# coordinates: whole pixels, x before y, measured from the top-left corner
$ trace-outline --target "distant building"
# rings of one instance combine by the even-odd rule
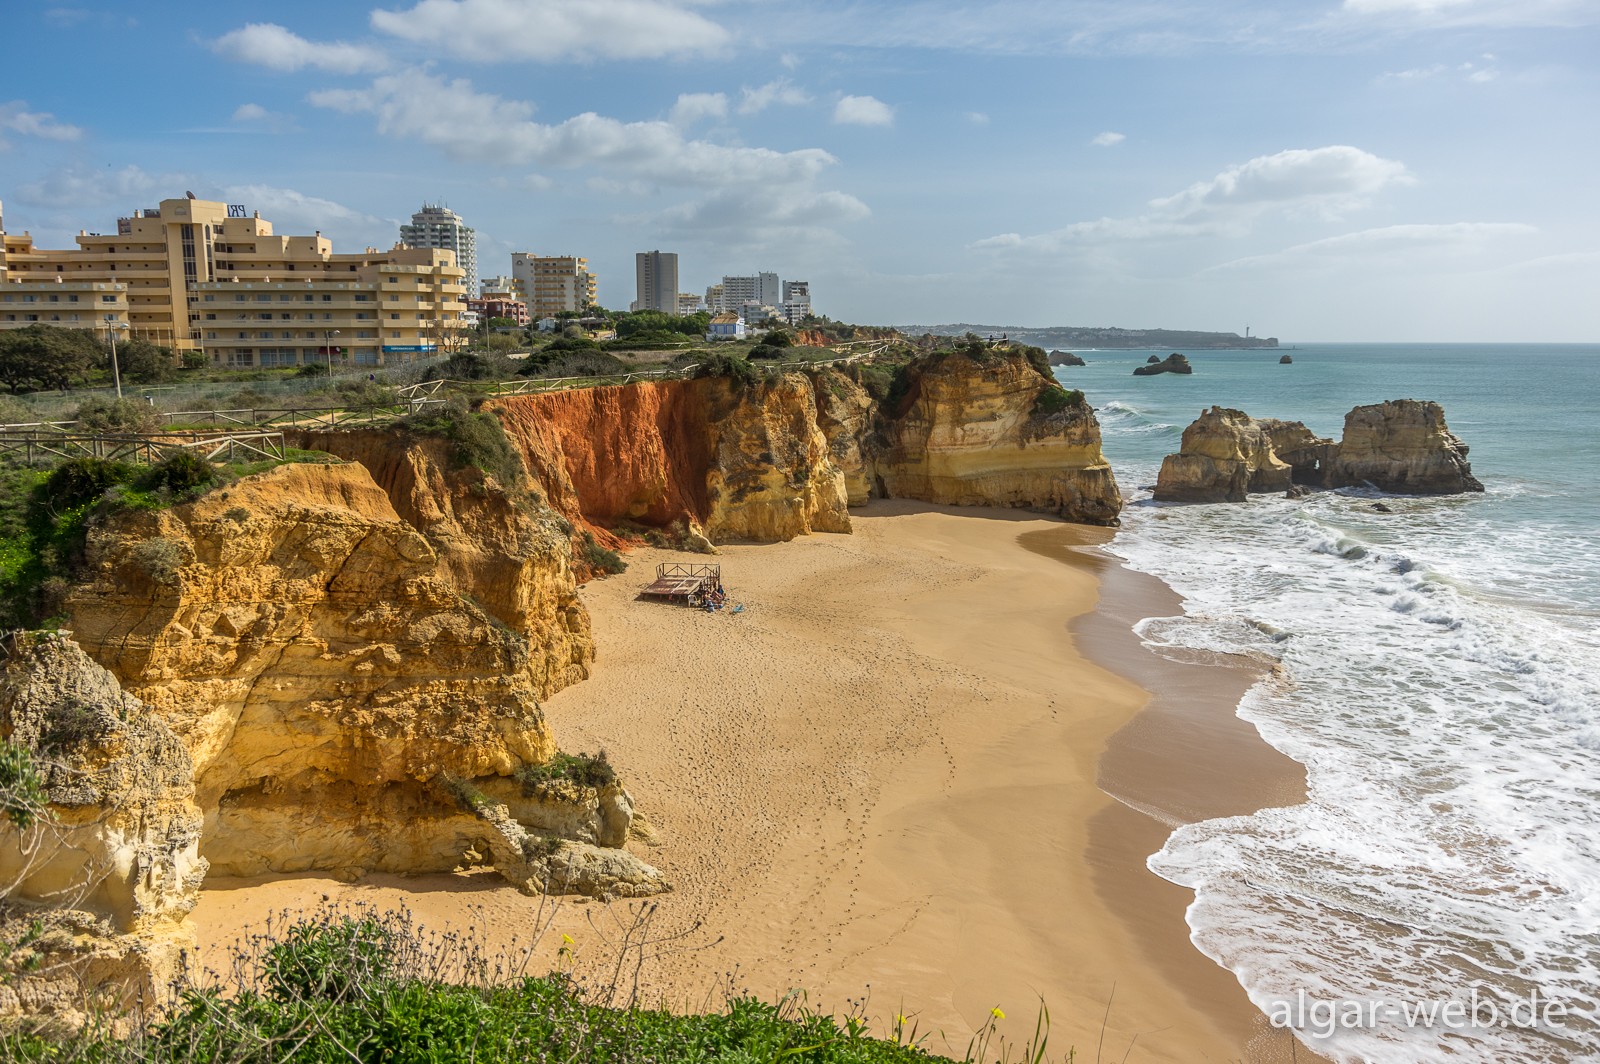
[[[527,304],[523,301],[496,297],[492,298],[481,297],[467,299],[468,310],[475,312],[480,320],[486,322],[497,318],[510,319],[520,326],[527,326],[531,320]]]
[[[678,314],[678,257],[676,253],[665,253],[657,251],[636,253],[636,287],[637,297],[631,308],[635,310],[656,310],[671,314]]]
[[[754,275],[737,276],[725,275],[722,279],[721,310],[736,310],[747,304],[759,306],[776,306],[783,302],[778,274],[771,272],[761,272]]]
[[[709,325],[707,335],[707,340],[721,340],[740,339],[745,336],[745,324],[736,313],[730,312],[714,314]]]
[[[460,216],[443,205],[424,204],[421,210],[413,214],[411,224],[400,226],[400,241],[409,247],[446,249],[454,252],[456,263],[464,271],[466,296],[475,296],[479,293],[476,251],[476,231],[466,226]]]
[[[695,314],[704,308],[704,302],[701,296],[691,293],[678,293],[678,315],[683,316]]]
[[[704,299],[704,308],[714,314],[723,312],[729,309],[724,303],[724,287],[719,283],[707,287]]]
[[[167,200],[117,220],[115,230],[106,234],[79,232],[76,249],[38,249],[29,235],[0,232],[0,330],[38,324],[98,330],[107,328],[183,352],[203,352],[216,366],[246,368],[338,363],[375,366],[434,353],[455,334],[463,308],[463,273],[450,250],[402,247],[337,254],[324,236],[281,236],[249,206],[187,198]]]
[[[528,302],[531,314],[536,318],[565,313],[581,313],[597,303],[597,276],[589,270],[587,259],[573,256],[544,256],[521,252],[512,255],[512,269],[514,281]]]
[[[789,324],[793,325],[813,314],[808,280],[783,281],[783,301],[780,308],[783,317]]]
[[[494,277],[481,278],[479,284],[478,295],[483,298],[504,298],[515,299],[528,302],[528,293],[519,280],[510,276],[498,275]]]

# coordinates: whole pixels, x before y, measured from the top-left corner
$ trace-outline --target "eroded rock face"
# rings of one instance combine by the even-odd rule
[[[1054,350],[1049,353],[1048,359],[1051,366],[1081,367],[1087,364],[1083,358],[1072,352]]]
[[[1057,514],[1075,522],[1105,525],[1117,523],[1122,497],[1102,451],[1098,423],[1088,405],[1070,405],[1042,414],[1041,393],[1060,388],[1020,355],[998,353],[983,362],[955,353],[920,363],[902,410],[881,412],[879,425],[887,443],[874,461],[875,479],[888,497],[917,499],[941,504],[1016,507]]]
[[[1212,406],[1183,432],[1180,454],[1166,456],[1161,468],[1153,497],[1160,501],[1199,502],[1244,501],[1250,492],[1284,491],[1292,484],[1291,467],[1276,456],[1271,439],[1263,426],[1241,411]]]
[[[1338,444],[1329,439],[1318,437],[1301,422],[1272,419],[1261,419],[1256,422],[1266,433],[1278,458],[1291,466],[1294,484],[1316,487],[1328,486],[1338,452]]]
[[[399,516],[362,465],[285,465],[171,510],[121,515],[91,532],[88,580],[67,601],[78,641],[170,726],[193,758],[198,800],[206,815],[203,851],[218,874],[366,869],[405,872],[452,869],[459,859],[459,834],[433,792],[434,778],[500,776],[549,757],[555,749],[538,702],[540,684],[528,642],[458,590],[427,539]]]
[[[1371,484],[1384,491],[1401,494],[1447,494],[1484,491],[1483,485],[1471,473],[1467,445],[1449,431],[1440,405],[1434,402],[1404,399],[1353,408],[1347,415],[1330,486]]]
[[[851,507],[864,505],[872,495],[870,448],[868,442],[876,409],[873,400],[857,381],[836,369],[821,367],[810,374],[814,391],[819,425],[827,442],[831,462],[844,478],[847,503]]]
[[[848,532],[849,526],[845,478],[832,463],[829,442],[820,429],[814,394],[805,376],[786,374],[749,384],[726,378],[655,382],[509,398],[489,404],[554,506],[610,546],[618,542],[609,530],[626,521],[663,529],[679,521],[715,542],[774,542],[815,531]]]
[[[20,829],[9,817],[0,821],[0,942],[27,944],[8,958],[8,971],[26,971],[29,957],[41,963],[0,995],[0,1015],[17,1010],[74,1017],[84,1004],[83,989],[89,985],[127,1003],[141,996],[151,1001],[181,972],[184,952],[195,946],[185,919],[196,903],[208,863],[199,853],[202,825],[190,755],[164,721],[64,634],[18,634],[0,676],[0,729],[7,741],[25,749],[40,770],[49,804],[47,816]],[[35,918],[42,921],[42,935],[25,933]]]
[[[479,470],[456,462],[444,440],[367,429],[350,431],[304,431],[293,433],[292,445],[327,452],[361,464],[387,496],[396,516],[422,534],[434,549],[442,575],[494,619],[527,640],[530,667],[540,698],[586,678],[594,653],[589,617],[577,597],[569,533],[538,491],[518,491],[519,485],[502,485]]]

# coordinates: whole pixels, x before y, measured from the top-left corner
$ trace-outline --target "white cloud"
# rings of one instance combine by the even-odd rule
[[[991,118],[987,113],[976,111],[969,111],[965,113],[966,120],[973,124],[982,126],[990,124]]]
[[[1380,83],[1414,83],[1457,76],[1474,83],[1482,84],[1498,79],[1499,71],[1493,67],[1481,66],[1471,61],[1466,61],[1452,67],[1442,63],[1437,63],[1427,67],[1414,68],[1384,73],[1376,80]],[[1482,58],[1492,62],[1494,57],[1487,54]]]
[[[737,110],[742,114],[756,114],[775,104],[791,106],[801,106],[810,103],[812,97],[786,79],[777,79],[756,88],[744,87],[741,91],[741,101]]]
[[[354,250],[356,246],[373,246],[382,250],[392,246],[398,238],[399,221],[377,217],[328,199],[307,195],[296,190],[258,184],[225,186],[219,196],[229,203],[242,203],[274,224],[274,231],[281,234],[306,235],[319,231],[342,250]]]
[[[1461,223],[1439,224],[1404,224],[1364,230],[1296,245],[1275,253],[1238,259],[1210,268],[1220,270],[1316,263],[1330,263],[1355,259],[1394,262],[1398,257],[1424,253],[1445,252],[1453,256],[1487,249],[1490,242],[1506,238],[1530,236],[1539,232],[1534,226],[1518,223]]]
[[[1364,205],[1375,193],[1392,184],[1412,184],[1415,180],[1401,162],[1387,160],[1351,146],[1337,145],[1314,149],[1295,149],[1255,158],[1226,170],[1206,181],[1199,182],[1174,195],[1151,201],[1150,206],[1160,213],[1182,218],[1208,212],[1250,210],[1262,207],[1304,207],[1332,214]]]
[[[81,138],[82,130],[78,127],[56,121],[53,114],[28,110],[25,101],[16,100],[0,104],[0,133],[10,133],[58,141],[75,141]],[[9,144],[0,136],[0,150],[6,149]]]
[[[369,20],[376,30],[477,62],[637,59],[703,55],[722,51],[731,42],[731,34],[716,23],[667,0],[422,0],[406,11],[373,10]]]
[[[1111,131],[1105,131],[1098,134],[1091,139],[1090,143],[1095,146],[1104,147],[1109,147],[1120,143],[1126,139],[1125,134]]]
[[[1508,27],[1513,26],[1544,27],[1594,24],[1597,13],[1591,0],[1342,0],[1341,13],[1384,23],[1411,23],[1424,27],[1485,26]]]
[[[182,174],[152,175],[133,164],[119,169],[86,169],[70,167],[52,172],[38,181],[22,185],[17,190],[16,199],[26,204],[45,207],[91,207],[116,203],[127,209],[140,204],[136,201],[149,201],[176,194],[193,184]]]
[[[312,104],[348,113],[373,114],[380,134],[417,139],[435,145],[454,158],[520,166],[532,163],[568,168],[591,166],[663,184],[715,186],[765,182],[788,184],[810,180],[837,161],[829,152],[814,148],[782,152],[765,148],[733,147],[685,138],[682,130],[666,121],[624,122],[589,112],[552,125],[534,122],[532,104],[477,91],[464,79],[448,80],[433,74],[415,70],[376,79],[368,89],[326,90],[310,94]]]
[[[539,173],[530,173],[517,178],[508,178],[500,176],[491,179],[490,184],[497,188],[511,190],[540,192],[549,190],[555,187],[555,181],[547,176]]]
[[[336,73],[351,74],[378,71],[388,66],[388,59],[384,52],[372,46],[339,42],[312,42],[279,25],[270,23],[250,23],[219,38],[211,44],[213,51],[230,58],[284,72],[291,72],[310,67]]]
[[[689,93],[679,95],[670,113],[670,120],[674,125],[683,126],[691,125],[704,118],[724,118],[728,113],[728,97],[722,93]]]
[[[1294,149],[1252,159],[1169,196],[1151,200],[1149,213],[1125,218],[1108,217],[1074,224],[1032,237],[1008,232],[973,243],[979,249],[1054,252],[1073,246],[1114,242],[1182,239],[1203,236],[1240,236],[1250,231],[1258,219],[1269,213],[1285,215],[1311,214],[1330,218],[1365,205],[1379,192],[1393,185],[1412,184],[1415,180],[1404,165],[1346,145],[1311,149]]]
[[[263,106],[252,102],[248,102],[237,107],[231,117],[231,121],[238,126],[246,127],[236,132],[258,132],[281,133],[296,130],[294,118],[289,115],[271,111]]]
[[[889,126],[893,124],[895,108],[871,96],[846,95],[840,98],[835,107],[833,121],[838,124],[849,124],[871,126]]]

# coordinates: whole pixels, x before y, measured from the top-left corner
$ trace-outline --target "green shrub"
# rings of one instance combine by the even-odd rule
[[[761,343],[752,348],[747,356],[750,361],[778,359],[786,356],[789,353],[782,348],[765,343]]]
[[[160,412],[149,403],[137,400],[94,397],[87,400],[79,406],[74,416],[80,430],[90,433],[107,434],[141,435],[150,433],[161,427],[163,420]]]
[[[596,349],[557,348],[553,345],[528,356],[517,371],[521,376],[544,379],[608,376],[627,372],[628,366],[622,360],[607,352]]]
[[[1057,384],[1042,389],[1036,397],[1032,412],[1035,417],[1048,417],[1064,410],[1085,407],[1086,403],[1084,393],[1080,390],[1068,390]]]
[[[593,756],[582,753],[576,755],[558,752],[548,761],[541,764],[523,766],[516,774],[524,797],[534,797],[550,784],[563,780],[598,790],[612,784],[617,778],[605,752],[602,748]]]
[[[0,424],[23,424],[34,423],[41,420],[30,405],[17,398],[6,395],[0,395]]]
[[[134,479],[135,486],[144,491],[170,493],[174,501],[186,500],[196,496],[220,480],[220,475],[216,467],[191,451],[179,450]]]
[[[135,567],[156,584],[171,584],[177,582],[178,571],[184,561],[183,553],[176,542],[168,538],[158,536],[140,541],[130,550],[129,557]]]
[[[302,921],[289,927],[283,939],[267,948],[262,965],[266,996],[283,1003],[343,1001],[380,988],[391,979],[395,965],[396,942],[393,929],[377,918],[346,916],[324,922]]]
[[[443,785],[463,812],[480,812],[492,803],[487,795],[470,782],[455,776],[448,775],[442,778]]]
[[[580,537],[581,541],[578,551],[578,560],[592,572],[610,575],[618,574],[626,570],[627,564],[616,551],[602,546],[589,531],[585,530]]]
[[[693,374],[695,378],[723,377],[747,385],[755,382],[759,375],[755,368],[745,359],[726,352],[720,351],[703,356]]]
[[[404,418],[401,424],[412,432],[445,438],[452,444],[453,457],[459,466],[471,466],[495,477],[503,486],[510,487],[519,482],[523,468],[521,459],[508,439],[498,418],[487,412],[474,412],[462,397],[454,397],[441,406],[430,407]]]
[[[84,457],[66,461],[55,469],[45,478],[43,492],[50,505],[62,510],[99,500],[114,486],[131,482],[137,471],[132,465],[95,458]]]
[[[26,829],[37,820],[48,801],[43,780],[29,751],[23,746],[7,741],[0,741],[0,811],[17,829]]]

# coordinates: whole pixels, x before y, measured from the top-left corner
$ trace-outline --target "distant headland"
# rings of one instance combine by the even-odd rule
[[[1054,326],[1042,328],[956,323],[929,326],[913,325],[896,327],[901,333],[912,336],[927,333],[938,335],[963,335],[970,332],[983,336],[1004,334],[1014,340],[1047,348],[1077,347],[1082,348],[1154,349],[1159,348],[1219,349],[1276,348],[1280,341],[1275,337],[1241,336],[1235,333],[1158,329],[1128,329],[1113,327]]]

